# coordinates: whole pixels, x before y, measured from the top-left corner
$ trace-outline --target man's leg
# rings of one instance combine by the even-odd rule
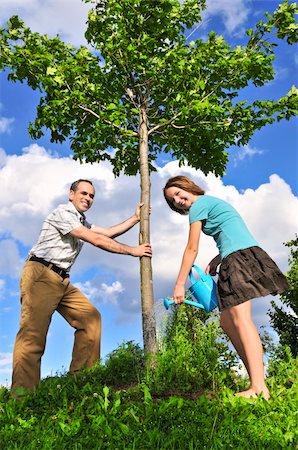
[[[63,294],[65,287],[61,281],[60,277],[48,268],[36,262],[27,262],[24,267],[22,274],[20,286],[21,290],[21,301],[22,305],[20,327],[15,342],[13,358],[12,390],[19,387],[23,387],[33,391],[40,381],[40,370],[41,358],[44,352],[47,334],[53,312],[54,312]]]
[[[75,338],[72,356],[72,360],[70,366],[70,372],[75,372],[83,368],[92,367],[96,361],[100,358],[101,324],[101,316],[97,309],[92,304],[82,293],[79,289],[70,284],[69,285],[57,309],[57,310],[67,321],[72,327],[76,329],[75,334]]]
[[[248,301],[228,309],[222,312],[220,321],[223,329],[230,339],[246,367],[250,378],[250,387],[245,391],[239,393],[238,395],[245,397],[255,396],[262,393],[267,400],[270,396],[264,380],[263,349],[260,337],[252,320],[251,313],[251,302]]]

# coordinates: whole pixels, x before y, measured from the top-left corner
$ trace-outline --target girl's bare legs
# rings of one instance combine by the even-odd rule
[[[250,385],[248,389],[237,394],[238,395],[244,397],[255,397],[262,393],[266,399],[269,399],[270,395],[265,383],[264,378],[263,351],[262,345],[260,337],[252,320],[251,313],[251,301],[247,301],[221,312],[221,316],[220,320],[221,326],[230,339],[246,368],[250,379]]]

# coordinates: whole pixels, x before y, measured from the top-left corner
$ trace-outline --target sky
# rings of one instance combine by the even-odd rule
[[[79,178],[91,178],[96,188],[95,202],[87,215],[88,221],[104,227],[117,224],[133,214],[139,199],[139,177],[120,177],[115,180],[109,163],[81,164],[73,160],[68,143],[51,144],[48,133],[38,141],[33,141],[28,134],[28,123],[34,119],[39,96],[26,85],[7,81],[5,73],[1,73],[0,120],[0,235],[0,385],[10,387],[12,367],[12,353],[20,315],[19,280],[24,261],[37,239],[44,217],[58,205],[67,201],[70,183]],[[267,126],[254,134],[249,144],[241,148],[229,148],[229,162],[224,176],[220,178],[188,167],[179,168],[177,161],[159,158],[156,171],[151,178],[151,241],[154,255],[152,259],[156,316],[158,324],[166,313],[163,306],[163,298],[171,295],[188,235],[188,219],[169,210],[163,198],[162,189],[169,177],[182,174],[189,176],[209,193],[228,201],[240,212],[257,241],[270,255],[284,272],[288,270],[288,248],[283,244],[294,238],[297,228],[298,203],[297,198],[297,120],[293,119]],[[83,291],[101,312],[103,321],[102,359],[124,342],[132,340],[142,346],[142,334],[138,259],[128,256],[109,254],[86,243],[71,272],[71,281]],[[19,15],[32,30],[54,36],[58,34],[61,39],[76,46],[85,45],[84,33],[89,5],[77,0],[1,0],[1,27],[11,15]],[[273,11],[280,3],[275,1],[209,0],[202,24],[197,32],[202,38],[211,30],[219,32],[232,46],[245,43],[245,31],[263,17],[265,11]],[[251,102],[256,98],[277,99],[285,95],[297,81],[298,49],[280,42],[274,64],[276,75],[274,80],[260,89],[249,88],[241,95]],[[68,370],[71,357],[74,330],[55,312],[48,335],[46,350],[42,360],[42,378]],[[263,326],[276,339],[267,314],[273,296],[253,300],[253,317],[258,329]],[[196,263],[203,268],[217,253],[213,240],[203,235]],[[117,240],[132,245],[138,244],[138,225]]]

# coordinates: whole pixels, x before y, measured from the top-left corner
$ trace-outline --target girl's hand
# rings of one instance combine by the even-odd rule
[[[180,304],[184,302],[185,294],[185,287],[181,285],[176,285],[173,294],[173,299],[175,302],[175,304]]]

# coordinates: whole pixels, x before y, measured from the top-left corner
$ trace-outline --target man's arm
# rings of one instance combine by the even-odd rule
[[[73,229],[69,234],[74,237],[90,243],[95,246],[109,252],[114,253],[129,255],[137,257],[147,256],[152,257],[152,252],[151,246],[149,243],[143,244],[133,247],[116,241],[105,235],[96,233],[91,228],[91,230],[84,226],[80,226],[80,227]]]
[[[92,231],[98,234],[106,236],[112,238],[114,238],[126,232],[130,229],[140,221],[140,212],[141,208],[143,205],[143,203],[141,203],[137,205],[134,215],[127,219],[123,222],[121,223],[107,228],[103,227],[96,226],[92,228]]]

